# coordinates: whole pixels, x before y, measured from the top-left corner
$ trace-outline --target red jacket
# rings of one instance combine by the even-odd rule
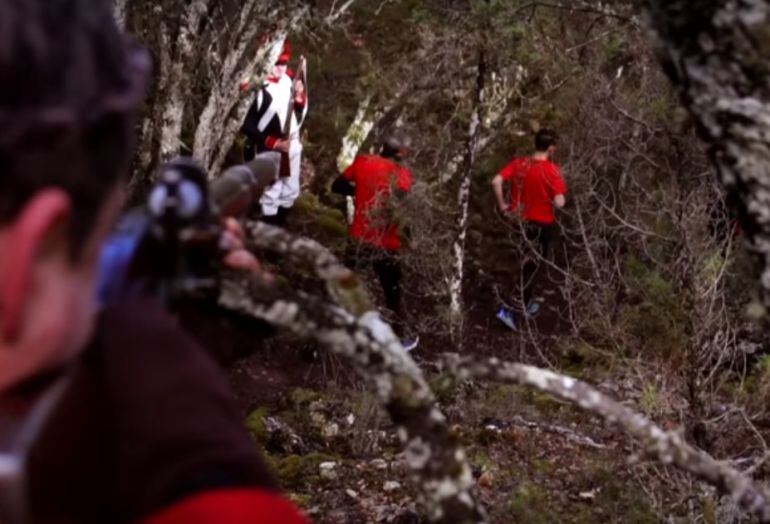
[[[390,159],[375,155],[359,155],[342,176],[355,184],[355,202],[356,210],[350,230],[351,236],[374,246],[394,251],[400,249],[401,243],[397,225],[387,220],[385,211],[393,189],[408,191],[414,182],[411,171]]]

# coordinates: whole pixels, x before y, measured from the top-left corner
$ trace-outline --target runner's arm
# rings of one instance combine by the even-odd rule
[[[499,174],[493,178],[492,183],[493,188],[496,198],[499,210],[502,211],[506,211],[508,206],[505,202],[503,194],[503,177]]]
[[[355,196],[355,184],[343,175],[341,175],[336,178],[331,187],[332,192],[346,196]]]

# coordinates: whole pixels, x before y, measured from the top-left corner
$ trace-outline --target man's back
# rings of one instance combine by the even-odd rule
[[[413,176],[409,170],[390,159],[377,155],[359,155],[343,176],[355,185],[355,201],[356,211],[350,232],[351,236],[386,249],[396,250],[401,246],[396,225],[387,219],[385,210],[393,190],[409,191],[413,182]]]
[[[555,218],[553,202],[555,197],[566,193],[567,189],[557,165],[549,160],[529,157],[515,158],[500,174],[504,180],[511,182],[511,211],[520,214],[526,220],[543,224],[550,224],[555,222]]]

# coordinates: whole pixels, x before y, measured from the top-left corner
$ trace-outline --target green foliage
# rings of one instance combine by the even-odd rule
[[[322,396],[320,392],[303,388],[296,388],[290,393],[289,398],[292,405],[296,408],[305,408],[314,402],[322,399]]]
[[[703,500],[703,516],[705,524],[718,524],[717,504],[715,500],[711,497],[705,497]]]
[[[642,347],[659,355],[664,355],[687,347],[688,341],[687,332],[688,312],[672,282],[654,268],[648,268],[635,254],[628,255],[626,266],[627,290],[632,300],[625,304],[621,311],[621,323],[624,330],[636,338]]]
[[[460,383],[451,375],[447,374],[442,374],[431,380],[429,384],[432,391],[439,402],[444,403],[448,403],[453,402],[458,392]]]
[[[268,413],[267,408],[262,407],[251,412],[246,419],[246,427],[254,438],[258,441],[263,443],[267,441],[268,436],[264,420]]]
[[[551,507],[549,501],[548,494],[545,490],[533,483],[525,482],[518,486],[506,505],[506,513],[510,518],[510,522],[525,522],[529,524],[548,524],[562,520],[558,514]]]
[[[432,11],[426,6],[421,2],[413,2],[413,5],[410,11],[409,18],[409,23],[417,25],[430,23],[434,21],[434,15]]]
[[[651,118],[660,121],[665,121],[669,118],[672,111],[673,110],[671,102],[668,96],[662,96],[653,100],[648,107],[648,112]]]
[[[487,470],[494,466],[494,462],[485,451],[480,449],[475,449],[469,456],[469,461],[472,466],[476,469],[481,470]]]
[[[338,459],[331,455],[320,453],[310,453],[305,455],[289,455],[281,458],[271,457],[271,461],[273,468],[277,475],[282,488],[285,489],[297,489],[316,484],[320,481],[319,466],[322,462],[337,461]]]
[[[700,269],[699,276],[705,285],[707,287],[713,285],[717,280],[722,272],[727,269],[725,266],[730,263],[725,258],[721,251],[716,251],[703,259],[700,265]]]
[[[609,64],[614,65],[616,62],[624,57],[627,51],[627,42],[621,33],[613,33],[610,37],[606,39],[603,47],[603,51],[605,59]]]
[[[326,206],[320,202],[317,196],[305,191],[296,201],[294,207],[294,214],[301,220],[317,226],[318,232],[324,238],[330,239],[347,238],[348,228],[344,214],[339,210]]]
[[[640,406],[644,413],[650,416],[654,415],[660,411],[662,407],[662,402],[663,400],[660,392],[654,384],[646,384],[642,392],[640,399]]]

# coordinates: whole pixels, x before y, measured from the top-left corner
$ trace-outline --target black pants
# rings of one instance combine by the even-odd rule
[[[247,137],[244,144],[243,154],[244,162],[249,162],[255,158],[256,154],[256,146],[251,137]]]
[[[290,208],[283,207],[279,207],[276,215],[268,216],[262,215],[260,218],[261,221],[268,224],[281,227],[285,227],[286,225]]]
[[[550,224],[542,224],[534,222],[527,222],[525,225],[525,234],[527,239],[533,246],[536,250],[536,253],[528,254],[526,260],[521,269],[521,277],[523,285],[522,292],[525,308],[533,298],[534,292],[540,281],[545,273],[543,270],[544,261],[540,258],[547,260],[550,253],[550,247],[558,232],[558,227],[556,223]]]
[[[391,251],[373,246],[359,243],[352,254],[352,261],[355,268],[360,269],[370,264],[378,278],[383,291],[386,307],[393,315],[392,327],[399,336],[403,335],[403,311],[401,287],[402,274],[401,265],[396,252]]]

